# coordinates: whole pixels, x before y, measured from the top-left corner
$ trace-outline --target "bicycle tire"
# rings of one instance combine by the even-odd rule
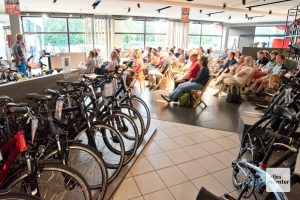
[[[91,192],[87,183],[85,179],[74,169],[68,166],[62,164],[56,163],[52,163],[49,162],[45,163],[38,163],[38,174],[35,175],[35,179],[40,178],[42,174],[50,171],[55,171],[63,175],[63,181],[66,182],[66,175],[67,177],[67,184],[72,183],[71,188],[72,186],[76,187],[79,183],[79,190],[74,192],[83,194],[81,199],[77,195],[75,199],[73,194],[71,197],[64,196],[63,199],[72,199],[72,198],[77,200],[82,199],[87,200],[91,200],[92,198]],[[14,192],[15,187],[19,182],[22,186],[22,189],[24,189],[24,184],[28,184],[26,180],[29,176],[27,167],[25,167],[15,172],[8,178],[2,186]],[[40,192],[40,196],[41,200],[48,200],[49,198],[45,196],[47,194],[56,195],[54,191],[58,192],[57,189],[63,187],[60,187],[56,184],[48,184],[45,188],[46,194],[41,194],[43,190],[39,187],[38,191]],[[49,176],[48,180],[54,180],[53,176],[50,172],[50,176],[47,174],[45,174]],[[55,190],[49,191],[50,187],[49,185],[52,187],[56,187]],[[74,190],[78,189],[69,188],[68,192],[69,191]],[[31,190],[26,192],[28,194],[32,192]],[[60,178],[55,177],[55,180],[58,180]],[[56,194],[60,197],[63,194]],[[66,183],[63,184],[65,189]],[[42,183],[46,183],[45,181]],[[70,187],[70,185],[67,186]]]
[[[90,188],[93,189],[99,189],[100,193],[99,195],[101,198],[104,197],[107,187],[108,176],[106,166],[101,156],[98,151],[97,151],[93,148],[87,145],[76,142],[68,142],[67,146],[68,150],[67,165],[77,170],[85,179],[88,183]],[[46,153],[45,159],[48,159],[56,155],[58,155],[58,150],[59,149],[55,148],[50,150]],[[72,155],[76,155],[80,158],[75,160],[74,160],[70,157],[70,153],[73,149],[74,150],[76,151]],[[98,179],[98,177],[100,182],[102,183],[97,182],[95,183],[90,180],[91,179],[95,180],[95,178]],[[82,167],[82,165],[85,165],[85,168],[77,169],[80,167]],[[89,159],[91,156],[94,160]],[[96,174],[100,174],[97,177]],[[83,151],[85,153],[80,153]],[[79,150],[80,152],[77,151]]]
[[[5,194],[0,194],[0,200],[40,200],[40,198],[30,195],[29,195],[22,193],[15,193],[9,192]]]
[[[149,129],[151,121],[151,115],[149,107],[147,105],[144,100],[139,97],[135,96],[137,95],[132,95],[130,99],[129,97],[121,101],[121,104],[126,104],[133,107],[140,112],[142,117],[146,116],[146,120],[144,120],[145,129],[145,133],[147,133]],[[141,110],[138,105],[132,102],[134,100],[140,103],[141,103],[142,107],[144,107],[145,113],[141,112]]]
[[[121,170],[125,159],[125,147],[121,134],[113,128],[107,125],[103,124],[97,122],[97,123],[93,125],[93,129],[95,130],[99,130],[99,132],[95,132],[93,136],[92,137],[86,136],[89,138],[94,140],[94,144],[93,148],[100,153],[108,172],[108,183],[110,183],[117,177]],[[81,140],[82,143],[87,144],[89,139],[86,139],[84,133],[87,134],[91,134],[85,132],[89,129],[86,128],[80,132],[76,138],[77,140]],[[107,145],[107,143],[110,143],[109,139],[112,139],[111,143],[112,142],[117,142],[113,144],[118,145],[117,149]]]
[[[124,165],[128,164],[135,155],[136,152],[138,147],[139,139],[138,131],[136,126],[133,120],[127,115],[123,113],[116,111],[118,112],[113,112],[113,115],[108,115],[104,116],[99,120],[103,122],[101,123],[107,124],[111,126],[120,133],[121,133],[122,139],[124,143],[125,147],[125,154],[126,156],[123,165]],[[130,130],[132,130],[133,135],[132,139],[127,139],[128,135],[123,133],[125,132],[124,131],[123,129],[125,125],[127,127],[128,125],[133,126],[127,129],[129,130],[124,130],[127,132]],[[112,151],[116,153],[117,153],[116,149],[113,148],[109,142],[108,142],[106,137],[103,137],[104,141],[108,148]],[[118,125],[118,121],[116,121],[120,119],[125,119],[129,122],[126,125],[122,124],[122,126]],[[122,123],[124,122],[123,120]]]
[[[120,106],[119,107],[121,112],[129,116],[135,123],[138,129],[139,135],[139,141],[138,145],[139,147],[142,143],[144,139],[145,133],[146,133],[145,130],[144,121],[140,113],[133,107],[126,105],[122,105]]]

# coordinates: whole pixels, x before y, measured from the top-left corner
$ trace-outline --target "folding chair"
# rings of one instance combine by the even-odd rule
[[[205,86],[202,90],[191,90],[191,94],[194,101],[193,106],[193,108],[196,108],[197,105],[201,105],[202,103],[204,104],[204,108],[208,107],[207,106],[205,102],[203,101],[202,97],[208,87],[210,83],[213,78],[211,77],[210,77]]]

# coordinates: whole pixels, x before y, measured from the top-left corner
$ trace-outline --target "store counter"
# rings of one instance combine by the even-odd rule
[[[78,70],[67,73],[66,73],[66,74],[62,73],[50,75],[46,75],[41,77],[32,78],[27,80],[15,82],[8,83],[6,84],[0,85],[0,95],[5,95],[10,97],[14,99],[15,102],[27,102],[26,95],[28,93],[43,93],[45,89],[56,89],[60,88],[56,85],[56,80],[77,81],[80,79],[80,74]]]

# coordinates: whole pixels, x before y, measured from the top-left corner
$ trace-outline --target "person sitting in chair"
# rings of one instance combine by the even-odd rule
[[[213,96],[217,96],[221,95],[222,92],[225,85],[236,85],[242,87],[248,82],[248,80],[251,76],[253,74],[254,60],[252,57],[248,56],[245,59],[245,65],[241,66],[236,70],[235,75],[228,73],[226,77],[221,81],[220,82],[219,87],[219,91]]]
[[[203,56],[202,56],[199,61],[201,68],[198,72],[196,77],[191,79],[190,81],[180,84],[173,92],[173,93],[169,95],[171,96],[161,95],[164,100],[168,102],[168,103],[173,101],[174,102],[178,101],[178,98],[185,92],[187,92],[193,90],[200,90],[204,88],[207,83],[209,79],[209,74],[208,61],[207,57]]]
[[[101,68],[96,68],[94,73],[100,75],[101,75],[114,71],[116,66],[118,65],[117,55],[118,57],[118,55],[116,51],[113,51],[111,54],[110,59],[111,57],[111,62],[108,63],[108,65],[102,65]]]
[[[228,52],[228,58],[225,64],[224,65],[220,65],[218,70],[217,70],[216,74],[214,74],[215,77],[219,77],[223,72],[228,73],[229,71],[229,67],[233,65],[237,64],[237,60],[235,58],[235,54],[234,52],[230,52],[229,54]]]
[[[199,72],[200,66],[198,60],[198,52],[193,50],[190,54],[190,60],[192,63],[191,65],[183,75],[177,75],[174,77],[175,81],[175,89],[177,88],[179,84],[189,81],[191,79],[196,77],[198,70]]]

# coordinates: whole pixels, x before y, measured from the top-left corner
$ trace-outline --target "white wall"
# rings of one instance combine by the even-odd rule
[[[6,42],[4,33],[3,28],[3,24],[0,23],[0,48],[1,46],[0,51],[0,57],[3,57],[3,59],[7,59],[6,52],[6,47],[5,49],[6,45]]]

